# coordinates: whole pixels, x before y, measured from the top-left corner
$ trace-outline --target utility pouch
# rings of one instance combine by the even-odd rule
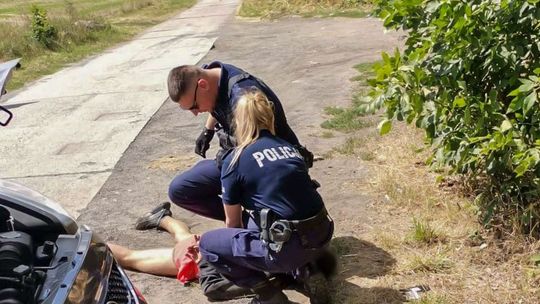
[[[332,237],[332,233],[328,233],[328,239],[324,240],[320,240],[313,242],[314,231],[316,231],[323,227],[330,225],[333,233],[333,221],[324,206],[319,213],[312,217],[302,220],[294,220],[289,222],[294,229],[299,235],[302,246],[306,249],[316,249],[321,247],[321,243],[328,243]],[[319,239],[316,236],[315,239]]]

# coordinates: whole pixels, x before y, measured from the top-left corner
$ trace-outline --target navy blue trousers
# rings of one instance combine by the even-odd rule
[[[218,168],[215,160],[202,160],[196,164],[190,169],[175,177],[172,181],[169,187],[169,199],[178,206],[203,216],[218,220],[224,221],[225,217],[223,205],[222,201],[219,195],[221,194],[221,173]]]
[[[330,241],[334,230],[333,222],[329,221],[313,230],[307,237],[310,244],[309,249],[302,245],[298,234],[294,232],[290,240],[286,242],[279,253],[272,252],[260,239],[259,229],[251,219],[246,229],[226,228],[213,230],[205,233],[201,236],[199,247],[202,258],[209,262],[222,274],[238,286],[250,288],[267,279],[265,272],[272,273],[289,273],[293,274],[299,269],[317,258],[326,244]]]

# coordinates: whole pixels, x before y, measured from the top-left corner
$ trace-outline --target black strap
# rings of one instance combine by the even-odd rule
[[[259,217],[259,223],[261,231],[261,239],[265,242],[270,242],[270,238],[268,232],[269,227],[270,229],[271,222],[269,221],[273,220],[270,218],[271,212],[271,210],[267,208],[260,210]]]
[[[306,219],[302,220],[294,220],[290,221],[290,222],[294,228],[298,231],[308,231],[316,228],[326,221],[332,221],[325,207],[323,207],[316,215]]]
[[[250,77],[252,76],[248,73],[242,71],[241,73],[231,77],[230,79],[229,77],[228,88],[228,97],[231,98],[232,93],[232,89],[235,84],[241,81]]]
[[[231,98],[233,86],[239,82],[245,79],[251,78],[257,82],[263,89],[263,91],[267,91],[268,92],[263,92],[266,94],[271,91],[269,87],[260,79],[242,70],[239,71],[242,71],[238,74],[229,78],[228,87],[228,97]]]

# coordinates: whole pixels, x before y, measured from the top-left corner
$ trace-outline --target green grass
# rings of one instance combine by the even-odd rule
[[[365,151],[360,151],[359,154],[360,158],[365,161],[372,161],[376,159],[376,156],[374,152],[367,150]]]
[[[0,45],[0,62],[21,57],[22,68],[17,70],[8,86],[10,90],[16,89],[33,80],[56,71],[70,63],[76,62],[89,56],[100,52],[114,45],[132,38],[143,30],[167,19],[180,11],[193,5],[197,0],[83,0],[75,2],[60,0],[39,1],[39,7],[47,10],[47,18],[50,24],[56,29],[58,34],[52,38],[53,42],[46,46],[37,41],[32,35],[32,17],[30,12],[32,5],[36,1],[24,0],[17,1],[7,0],[0,0],[0,31],[3,35]]]
[[[332,116],[331,118],[323,122],[321,125],[322,128],[336,130],[344,132],[350,132],[358,130],[370,125],[361,119],[363,115],[358,109],[354,107],[350,108],[328,107],[324,109],[325,114]]]
[[[415,218],[413,221],[413,228],[411,234],[411,239],[417,242],[428,244],[431,244],[439,242],[443,242],[447,239],[442,233],[434,229],[429,222],[419,220]]]
[[[365,143],[365,139],[356,137],[349,137],[341,146],[334,148],[332,152],[336,152],[345,155],[354,155],[356,151],[360,148],[364,147]]]
[[[366,80],[373,75],[372,67],[374,63],[362,63],[353,67],[358,71],[358,74],[350,80],[356,83],[357,88],[354,94],[351,106],[345,108],[339,107],[329,107],[325,108],[325,113],[331,117],[322,123],[320,127],[327,129],[331,129],[344,132],[352,132],[372,125],[361,118],[365,115],[364,114],[360,107],[361,106],[363,97],[366,91]]]
[[[34,56],[23,56],[22,68],[17,70],[13,75],[12,79],[9,84],[8,89],[15,89],[21,87],[25,84],[38,78],[44,75],[52,74],[70,63],[76,62],[90,55],[98,53],[115,44],[126,40],[130,37],[129,33],[112,29],[96,32],[94,40],[78,45],[74,45],[60,51],[53,51],[44,49],[38,54]]]
[[[297,15],[305,17],[346,17],[359,18],[367,16],[371,9],[371,0],[328,0],[324,1],[316,0],[244,0],[238,14],[244,17],[255,17],[272,19],[290,15]]]
[[[440,295],[432,294],[432,290],[427,293],[422,295],[422,297],[418,300],[412,300],[411,303],[416,304],[447,304],[452,303],[446,296],[442,295]]]
[[[326,131],[326,130],[321,133],[320,137],[328,139],[328,138],[332,138],[335,137],[334,133],[330,131]]]
[[[438,273],[443,272],[453,267],[453,263],[449,259],[443,255],[439,254],[433,256],[428,254],[419,255],[415,256],[409,261],[408,266],[409,270],[413,272],[430,273]]]
[[[374,63],[361,63],[354,66],[354,70],[355,68],[359,74],[352,78],[351,80],[356,81],[362,82],[366,80],[369,76],[373,75],[372,70]]]

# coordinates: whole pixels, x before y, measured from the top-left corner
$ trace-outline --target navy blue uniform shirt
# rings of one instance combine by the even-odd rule
[[[259,211],[264,208],[269,208],[278,214],[282,219],[295,220],[305,219],[315,215],[322,209],[323,205],[322,199],[318,192],[314,189],[304,161],[291,144],[284,140],[274,136],[268,130],[262,130],[259,138],[252,144],[245,148],[235,165],[229,170],[229,165],[235,152],[229,154],[223,163],[221,176],[222,186],[222,199],[224,204],[241,204],[245,209]]]
[[[230,78],[243,72],[242,70],[232,65],[223,63],[216,61],[202,67],[208,69],[219,67],[221,68],[221,77],[219,85],[219,89],[215,107],[211,114],[220,124],[226,133],[233,137],[232,123],[233,121],[233,112],[238,99],[246,92],[254,87],[263,92],[274,105],[275,127],[276,135],[293,145],[299,145],[299,140],[288,124],[285,115],[281,102],[273,91],[267,85],[261,85],[258,80],[252,77],[241,80],[233,86],[230,99],[228,88]]]

